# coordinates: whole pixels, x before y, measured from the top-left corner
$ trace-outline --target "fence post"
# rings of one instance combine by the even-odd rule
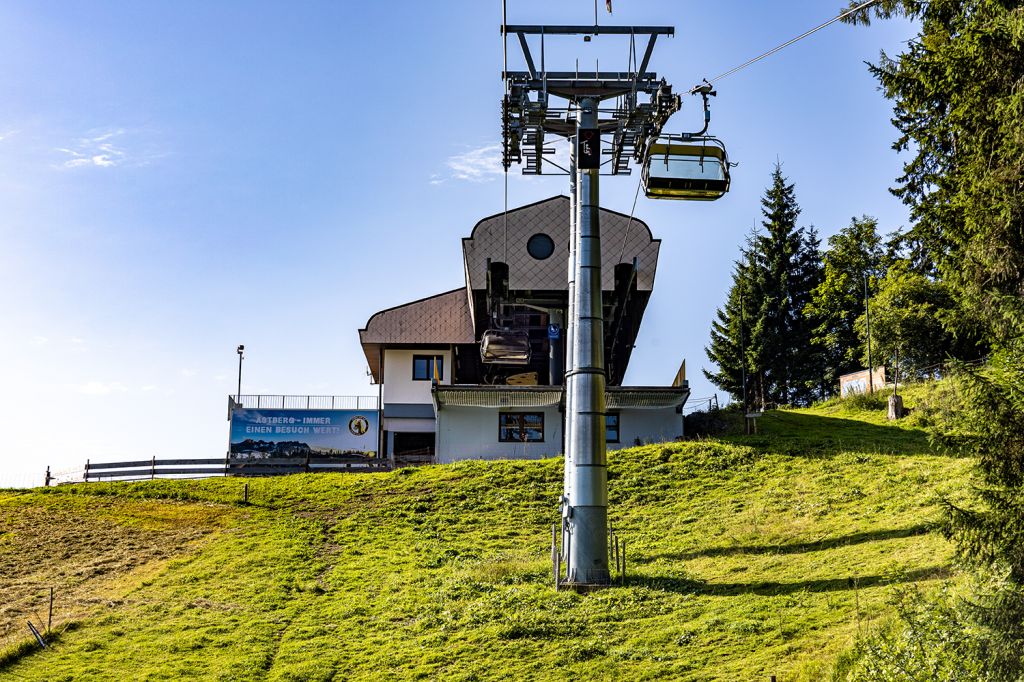
[[[154,480],[155,478],[156,459],[154,455],[152,458],[151,469],[151,480]]]
[[[49,635],[51,631],[52,625],[53,608],[54,598],[54,589],[51,585],[50,589],[49,604],[47,626],[47,635]]]
[[[623,553],[622,557],[623,565],[623,585],[626,585],[626,542],[624,539],[623,544]]]
[[[52,479],[51,474],[50,466],[47,466],[46,470],[45,479],[45,487],[49,487]]]
[[[87,459],[84,469],[83,480],[87,482],[88,482],[89,476],[89,459]]]
[[[559,575],[560,571],[559,560],[559,552],[557,544],[557,532],[558,524],[552,524],[552,539],[551,556],[555,591],[558,592],[560,585]]]

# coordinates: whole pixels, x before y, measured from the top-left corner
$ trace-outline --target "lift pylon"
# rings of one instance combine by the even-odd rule
[[[555,152],[546,144],[550,135],[570,140],[571,231],[569,261],[569,299],[565,385],[566,423],[566,456],[564,489],[561,501],[563,564],[567,567],[561,583],[580,590],[609,584],[607,467],[605,429],[605,371],[601,265],[599,186],[602,167],[610,175],[630,175],[630,158],[640,163],[672,114],[681,108],[681,98],[664,79],[648,68],[658,36],[674,36],[673,26],[559,26],[502,24],[503,40],[514,35],[521,47],[526,70],[503,70],[506,92],[502,105],[503,165],[523,164],[523,174],[542,174],[546,158]],[[584,70],[577,65],[571,70],[547,71],[544,44],[552,36],[583,36],[587,41],[602,36],[629,36],[628,68],[621,71]],[[540,43],[540,64],[535,60],[529,40]],[[646,39],[641,58],[637,60],[637,40]]]

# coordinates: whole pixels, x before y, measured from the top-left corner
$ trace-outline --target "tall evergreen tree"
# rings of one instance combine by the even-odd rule
[[[709,358],[718,365],[718,373],[704,372],[710,381],[738,397],[737,381],[746,363],[749,405],[770,406],[809,402],[820,391],[822,367],[811,341],[813,328],[804,315],[804,310],[821,278],[819,242],[815,231],[798,228],[796,222],[800,212],[793,185],[787,182],[778,164],[773,171],[771,183],[762,199],[763,230],[752,235],[734,272],[733,281],[725,307],[720,310],[713,326],[711,343],[706,350]],[[743,308],[745,357],[740,358],[740,292],[745,304]]]
[[[1024,341],[1024,102],[1024,3],[1020,0],[883,0],[851,20],[866,22],[870,16],[906,16],[920,23],[919,34],[896,59],[884,55],[871,69],[894,106],[894,123],[901,134],[894,147],[912,152],[894,191],[911,209],[913,236],[924,248],[961,310],[974,311],[970,324],[980,317],[996,351],[987,368],[962,369],[957,380],[960,403],[944,418],[943,429],[963,453],[978,457],[978,479],[973,501],[949,508],[947,531],[963,557],[983,571],[1001,578],[972,610],[990,642],[989,671],[995,679],[1018,680],[1024,672],[1021,653],[1024,648],[1024,446],[1020,425],[1024,419]]]
[[[913,152],[894,191],[911,209],[913,237],[921,243],[964,309],[983,312],[995,342],[1008,342],[1024,333],[1024,133],[1024,5],[1022,0],[882,0],[870,9],[852,16],[850,21],[867,23],[871,15],[887,18],[898,14],[920,22],[920,33],[896,59],[883,54],[878,64],[869,67],[894,105],[893,121],[900,134],[894,148]]]
[[[790,334],[791,342],[790,372],[793,379],[790,402],[803,405],[810,404],[815,398],[824,398],[826,393],[826,371],[825,354],[813,342],[817,320],[809,310],[814,291],[820,286],[824,275],[820,239],[815,228],[811,226],[804,230],[801,247],[794,260],[794,267],[790,279],[790,289],[793,305]]]
[[[816,238],[797,226],[800,209],[796,199],[794,185],[783,176],[781,166],[777,164],[773,171],[770,185],[762,199],[763,231],[754,241],[752,250],[755,265],[751,283],[759,306],[751,331],[752,346],[758,354],[751,359],[755,367],[762,406],[783,405],[806,401],[804,388],[808,382],[815,379],[813,369],[804,359],[810,351],[810,328],[803,322],[803,306],[808,302],[819,275],[805,267],[807,262],[818,258]]]

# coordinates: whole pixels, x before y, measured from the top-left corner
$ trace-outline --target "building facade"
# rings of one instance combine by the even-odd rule
[[[559,196],[481,220],[463,241],[464,287],[377,312],[358,333],[371,374],[381,393],[381,453],[396,462],[450,462],[463,459],[540,458],[563,453],[565,333],[569,296],[567,278],[570,203],[568,197]],[[660,245],[644,222],[601,209],[605,365],[608,376],[606,434],[609,449],[678,438],[682,435],[682,408],[690,393],[682,372],[669,387],[627,387],[622,383],[644,312],[653,288]]]

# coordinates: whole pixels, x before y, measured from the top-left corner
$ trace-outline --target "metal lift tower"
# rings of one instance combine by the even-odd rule
[[[565,384],[566,440],[564,493],[561,502],[562,532],[562,556],[566,569],[563,584],[578,589],[609,584],[607,466],[605,432],[605,375],[599,210],[599,175],[629,175],[631,158],[641,163],[651,142],[656,139],[670,116],[681,108],[681,96],[647,67],[658,36],[674,36],[674,27],[626,26],[563,26],[514,25],[502,24],[503,41],[515,35],[522,49],[526,71],[508,71],[507,59],[502,76],[507,88],[502,107],[503,163],[506,170],[514,163],[524,163],[523,174],[541,174],[544,160],[556,150],[545,145],[548,134],[570,140],[571,235],[568,267],[569,303]],[[624,71],[581,70],[578,63],[573,70],[547,71],[545,61],[545,39],[554,36],[582,36],[585,41],[611,35],[629,37],[628,68]],[[539,69],[530,48],[530,39],[541,48]],[[637,40],[647,42],[638,61]]]

